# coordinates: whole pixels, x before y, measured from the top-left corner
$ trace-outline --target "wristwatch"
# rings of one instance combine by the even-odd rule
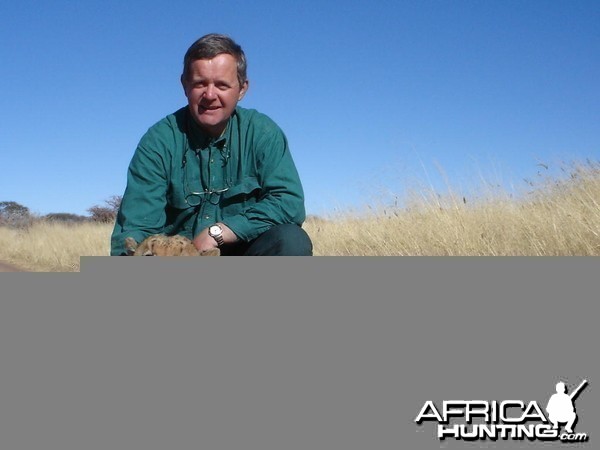
[[[224,240],[222,234],[223,234],[223,230],[220,225],[216,224],[214,224],[208,228],[208,233],[217,243],[218,247],[220,247],[224,244]]]

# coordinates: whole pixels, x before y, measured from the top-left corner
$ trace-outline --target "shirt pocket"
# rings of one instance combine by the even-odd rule
[[[193,201],[191,206],[187,200],[185,194],[181,189],[171,188],[167,193],[166,219],[165,230],[164,229],[165,234],[178,234],[187,235],[191,232],[193,224],[193,219],[197,210],[193,205],[194,205]],[[195,198],[192,200],[198,200]]]
[[[185,193],[181,189],[171,188],[167,194],[167,203],[170,208],[177,210],[184,210],[190,208],[191,206],[186,200]]]
[[[256,177],[245,177],[238,183],[230,188],[222,194],[220,203],[222,215],[224,218],[238,214],[249,208],[257,202],[261,192],[261,186]]]

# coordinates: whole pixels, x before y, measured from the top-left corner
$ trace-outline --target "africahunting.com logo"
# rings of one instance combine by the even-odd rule
[[[495,441],[499,439],[530,440],[573,442],[585,442],[589,440],[589,434],[581,432],[576,434],[574,428],[578,418],[574,404],[574,400],[588,384],[588,380],[584,380],[569,394],[563,381],[556,383],[556,391],[549,399],[544,412],[536,401],[508,400],[501,401],[473,400],[444,400],[440,408],[432,401],[426,401],[414,421],[420,425],[424,422],[432,421],[437,423],[437,438],[441,440],[452,439],[473,441],[490,439]]]

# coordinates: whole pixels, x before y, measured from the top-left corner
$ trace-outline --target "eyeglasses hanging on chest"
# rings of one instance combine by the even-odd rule
[[[228,191],[230,187],[230,178],[228,172],[230,153],[228,148],[225,144],[222,148],[218,149],[217,156],[210,155],[211,160],[208,166],[208,186],[202,190],[192,190],[189,183],[190,177],[194,177],[188,173],[193,169],[189,166],[194,163],[201,164],[201,159],[198,154],[198,151],[192,151],[189,147],[184,151],[182,159],[183,185],[185,200],[188,205],[192,207],[197,207],[206,202],[215,205],[219,204],[221,196],[224,192]],[[222,184],[218,187],[212,186],[212,170],[217,167],[222,171],[220,179]],[[212,164],[214,157],[220,158],[220,164]],[[187,156],[191,150],[194,156],[189,162]],[[198,176],[202,168],[198,169]]]

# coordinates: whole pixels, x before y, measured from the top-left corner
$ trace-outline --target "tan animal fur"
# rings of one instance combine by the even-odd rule
[[[128,255],[139,256],[220,256],[220,249],[216,249],[200,252],[196,249],[191,240],[185,237],[177,235],[173,236],[157,235],[153,235],[145,239],[142,243],[138,244],[133,238],[129,237],[125,238],[125,246]]]

